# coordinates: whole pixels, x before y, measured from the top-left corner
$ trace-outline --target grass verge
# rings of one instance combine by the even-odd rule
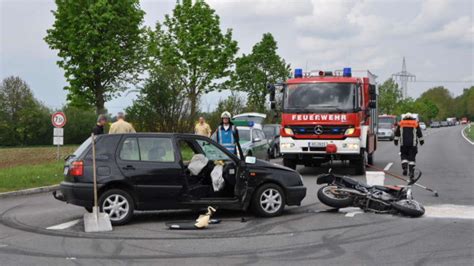
[[[474,142],[474,125],[471,124],[471,128],[470,132],[467,126],[464,130],[464,132],[465,136],[470,139],[470,140]]]
[[[57,184],[63,179],[63,171],[64,161],[59,161],[57,162],[51,162],[42,164],[17,166],[0,169],[0,193],[3,192],[14,191],[23,189],[47,186]]]

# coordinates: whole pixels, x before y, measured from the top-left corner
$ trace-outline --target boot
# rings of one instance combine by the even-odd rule
[[[410,164],[409,167],[409,176],[410,180],[413,180],[414,179],[414,175],[415,165]]]
[[[407,176],[407,169],[408,163],[404,162],[402,164],[403,173],[402,171],[403,176]]]

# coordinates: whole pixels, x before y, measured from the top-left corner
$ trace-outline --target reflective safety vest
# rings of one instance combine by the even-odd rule
[[[400,121],[398,126],[395,132],[395,140],[400,141],[400,145],[403,146],[417,146],[419,140],[423,140],[423,137],[422,132],[417,121],[412,119],[405,119]]]
[[[218,135],[218,143],[225,147],[228,150],[234,154],[236,154],[236,143],[234,135],[236,134],[235,126],[231,125],[233,126],[229,126],[228,130],[224,130],[224,126],[219,126]]]

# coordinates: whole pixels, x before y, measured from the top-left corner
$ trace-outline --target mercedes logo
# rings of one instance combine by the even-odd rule
[[[314,129],[314,133],[318,135],[322,134],[323,132],[323,127],[321,125],[317,125]]]

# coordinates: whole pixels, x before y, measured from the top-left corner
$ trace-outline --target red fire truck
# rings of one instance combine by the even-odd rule
[[[283,93],[281,113],[280,151],[283,157],[283,162],[285,166],[296,169],[296,165],[317,166],[332,159],[338,160],[349,161],[356,169],[357,174],[365,174],[366,163],[373,164],[377,140],[376,132],[377,114],[377,95],[375,79],[377,77],[368,71],[364,71],[364,76],[353,78],[351,68],[344,68],[343,71],[319,71],[303,73],[302,69],[295,69],[295,77],[281,84]],[[275,95],[275,85],[269,86],[272,108],[276,108]]]

